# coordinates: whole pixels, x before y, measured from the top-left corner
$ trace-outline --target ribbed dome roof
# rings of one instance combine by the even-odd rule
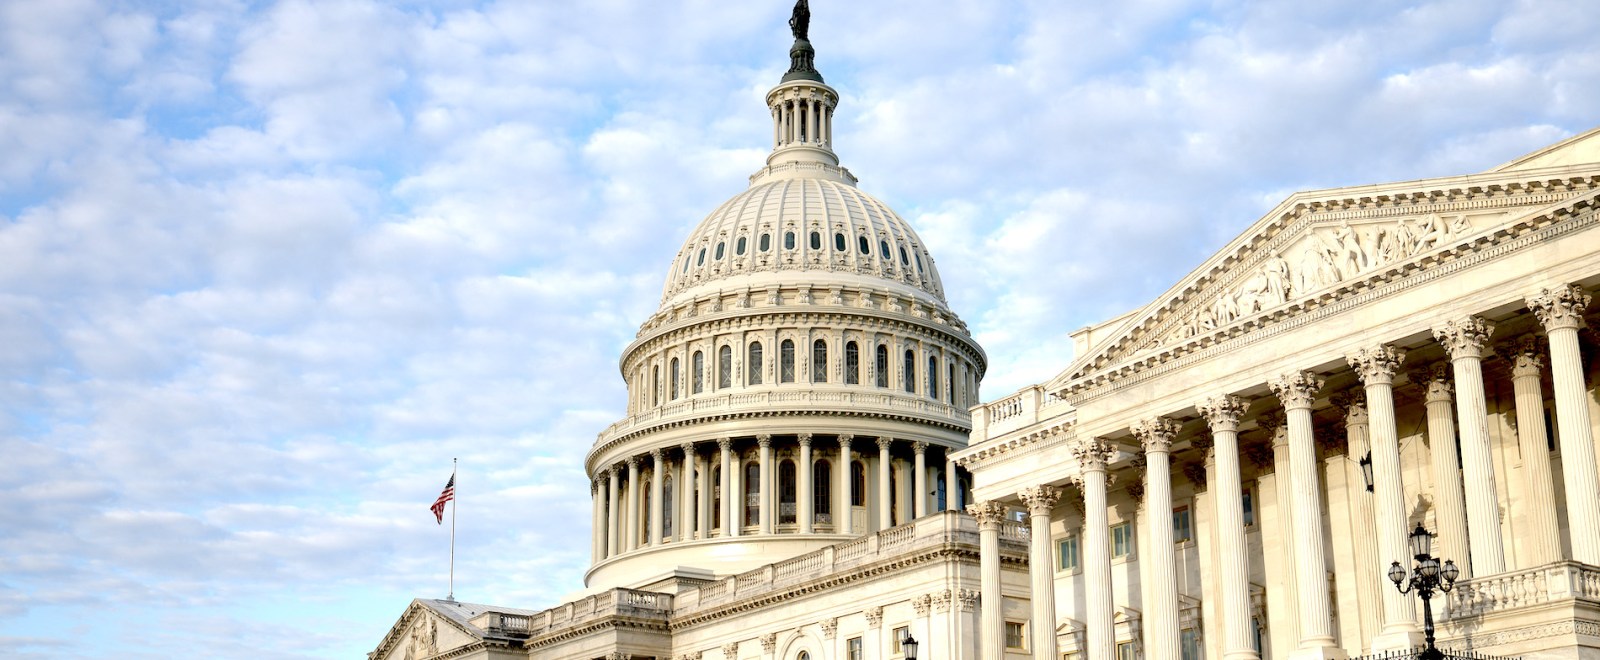
[[[749,286],[756,289],[775,283],[786,285],[838,285],[889,289],[944,304],[943,289],[932,259],[914,230],[888,206],[844,181],[840,168],[811,165],[818,170],[816,177],[793,171],[796,165],[787,166],[789,176],[776,177],[759,173],[753,185],[712,212],[689,236],[674,261],[663,292],[664,306],[703,293]]]

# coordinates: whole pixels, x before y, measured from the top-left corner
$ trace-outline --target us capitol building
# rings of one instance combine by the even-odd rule
[[[1148,305],[1072,334],[1076,357],[1052,379],[984,404],[978,394],[987,358],[946,300],[934,259],[908,222],[858,187],[833,150],[833,122],[840,95],[815,70],[805,1],[795,9],[791,69],[767,95],[774,149],[749,186],[705,217],[668,267],[662,303],[620,358],[628,390],[627,416],[600,433],[586,460],[593,495],[592,562],[581,597],[542,611],[432,599],[414,599],[369,659],[465,658],[854,660],[904,658],[901,639],[915,636],[923,659],[1227,660],[1353,657],[1421,644],[1422,608],[1384,575],[1393,560],[1411,566],[1407,534],[1418,525],[1438,533],[1432,552],[1461,568],[1454,589],[1432,600],[1440,646],[1529,659],[1600,658],[1600,472],[1596,454],[1600,338],[1590,328],[1592,291],[1600,287],[1600,128],[1481,173],[1295,193]]]

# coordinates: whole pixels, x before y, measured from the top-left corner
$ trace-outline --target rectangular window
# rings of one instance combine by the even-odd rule
[[[1117,660],[1138,660],[1137,650],[1133,641],[1126,642],[1118,642],[1116,646],[1116,656]]]
[[[1175,543],[1183,543],[1193,540],[1192,522],[1190,508],[1187,506],[1181,506],[1174,509],[1172,513],[1173,523],[1173,537]]]
[[[1024,631],[1024,624],[1019,622],[1011,622],[1009,621],[1005,623],[1005,646],[1009,649],[1025,650],[1024,642],[1025,638]]]
[[[1130,523],[1119,523],[1111,527],[1112,557],[1117,558],[1127,557],[1132,554],[1134,549],[1134,531]]]
[[[1058,571],[1075,571],[1079,565],[1079,544],[1077,536],[1070,536],[1057,541],[1058,561]]]
[[[1195,629],[1183,629],[1180,633],[1180,660],[1201,660],[1198,636]]]
[[[1242,489],[1243,523],[1246,527],[1254,526],[1255,522],[1255,513],[1253,503],[1252,491],[1249,489]]]
[[[908,626],[901,626],[893,629],[893,653],[897,655],[904,655],[904,650],[903,643],[910,635]]]
[[[847,653],[848,660],[864,660],[864,652],[863,641],[861,637],[855,637],[849,639],[847,643],[848,648]]]

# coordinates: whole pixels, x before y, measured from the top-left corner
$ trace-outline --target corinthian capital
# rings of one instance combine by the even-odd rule
[[[890,449],[893,441],[892,437],[877,437],[876,443],[880,450],[886,450]]]
[[[987,526],[999,526],[1005,519],[1006,507],[999,502],[990,500],[967,505],[966,512],[974,517],[981,529]]]
[[[813,434],[808,432],[800,433],[797,437],[799,446],[804,447],[810,446],[813,438]]]
[[[1450,368],[1445,364],[1441,363],[1434,365],[1426,372],[1421,380],[1426,386],[1426,402],[1430,403],[1441,402],[1451,402],[1453,398],[1453,382],[1451,378]]]
[[[1048,485],[1041,485],[1022,489],[1019,493],[1019,497],[1027,506],[1031,515],[1048,515],[1061,496],[1061,489]]]
[[[1133,433],[1141,442],[1146,452],[1170,452],[1172,441],[1181,426],[1175,421],[1166,417],[1156,417],[1137,422],[1132,429]]]
[[[1111,443],[1101,438],[1091,437],[1080,441],[1072,447],[1072,452],[1084,471],[1095,470],[1104,471],[1107,464],[1115,454],[1115,448]]]
[[[1317,394],[1325,383],[1325,379],[1315,373],[1307,371],[1300,371],[1294,373],[1282,375],[1272,380],[1269,385],[1272,390],[1282,403],[1285,409],[1310,408]]]
[[[732,443],[732,439],[728,437],[720,437],[715,440],[722,452],[727,452],[731,449]]]
[[[756,438],[759,448],[763,449],[767,449],[771,447],[772,439],[772,434],[758,434]]]
[[[1489,337],[1495,329],[1495,325],[1479,316],[1470,316],[1463,319],[1448,322],[1432,331],[1435,337],[1443,346],[1451,359],[1472,358],[1482,358]]]
[[[1526,298],[1525,302],[1528,308],[1532,310],[1540,323],[1545,326],[1547,331],[1568,328],[1576,329],[1585,326],[1583,314],[1592,299],[1591,295],[1574,285],[1552,289],[1541,289],[1539,294]]]
[[[1347,427],[1351,426],[1367,424],[1369,419],[1365,391],[1361,389],[1351,389],[1338,392],[1331,399],[1335,407],[1343,411],[1345,415],[1344,422]]]
[[[1514,378],[1539,377],[1545,364],[1543,354],[1538,339],[1531,335],[1524,335],[1517,340],[1511,352],[1513,364],[1512,373]]]
[[[1365,385],[1384,384],[1392,384],[1395,373],[1405,356],[1405,351],[1388,344],[1381,344],[1377,346],[1360,349],[1353,355],[1347,357],[1347,362]]]
[[[1239,422],[1247,406],[1246,402],[1243,398],[1233,395],[1218,395],[1195,404],[1196,409],[1206,420],[1213,432],[1224,431],[1236,431]]]

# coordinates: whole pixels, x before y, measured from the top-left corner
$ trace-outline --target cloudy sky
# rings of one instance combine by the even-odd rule
[[[580,459],[598,431],[622,414],[618,353],[659,302],[661,281],[682,237],[763,162],[771,130],[761,95],[786,69],[788,3],[711,0],[138,2],[0,0],[0,656],[19,658],[354,658],[374,647],[411,598],[445,596],[449,532],[426,511],[458,456],[462,460],[457,598],[531,608],[551,606],[579,586],[588,555],[589,499]],[[1308,2],[816,0],[812,33],[819,68],[842,95],[836,147],[864,186],[912,221],[938,258],[952,302],[989,352],[988,399],[1051,375],[1071,357],[1065,333],[1142,304],[1295,190],[1474,172],[1600,124],[1600,43],[1569,1]]]

